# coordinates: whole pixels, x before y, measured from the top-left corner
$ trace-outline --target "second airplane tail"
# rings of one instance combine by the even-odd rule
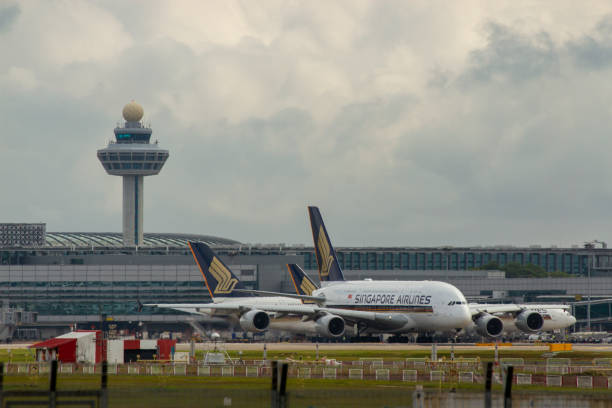
[[[343,281],[345,280],[334,249],[332,245],[324,224],[318,207],[310,206],[308,208],[316,256],[319,269],[319,273],[320,281]]]
[[[243,297],[250,296],[239,292],[235,292],[235,289],[245,289],[245,287],[233,273],[225,263],[223,263],[211,248],[206,244],[199,242],[189,242],[188,244],[196,262],[201,272],[210,294],[211,298],[220,297]]]

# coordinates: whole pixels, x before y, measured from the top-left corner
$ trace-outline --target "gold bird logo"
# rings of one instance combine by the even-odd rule
[[[301,283],[300,287],[304,294],[308,295],[312,295],[312,293],[316,288],[308,279],[304,278]]]
[[[214,291],[215,294],[226,294],[231,293],[234,288],[238,282],[237,279],[232,277],[230,272],[220,261],[217,257],[214,257],[210,265],[209,270],[211,274],[217,281],[217,285]]]
[[[320,270],[320,277],[328,277],[330,268],[334,260],[330,253],[330,246],[326,238],[325,232],[322,225],[319,230],[318,239],[318,249],[321,257]]]

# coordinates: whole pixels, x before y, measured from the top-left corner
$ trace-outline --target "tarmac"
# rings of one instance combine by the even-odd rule
[[[410,351],[431,350],[431,344],[397,343],[318,343],[320,351],[349,350],[372,351],[380,350],[399,351]],[[291,343],[287,342],[271,343],[246,343],[235,342],[227,343],[218,342],[216,347],[227,350],[262,351],[265,344],[268,351],[307,351],[316,349],[316,343]],[[499,346],[499,350],[532,351],[540,351],[545,352],[549,350],[548,343],[535,345],[531,343],[517,343],[510,346],[506,345]],[[572,351],[597,352],[612,352],[612,344],[598,344],[576,343],[572,345]],[[495,346],[479,346],[472,343],[459,343],[454,345],[454,351],[465,350],[494,350]],[[216,343],[208,342],[206,343],[195,343],[196,350],[208,350]],[[177,351],[187,351],[191,348],[189,343],[180,343],[176,347]],[[440,343],[436,345],[438,350],[451,350],[451,344],[447,343]]]

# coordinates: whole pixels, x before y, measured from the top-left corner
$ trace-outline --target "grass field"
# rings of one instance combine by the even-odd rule
[[[230,397],[233,407],[266,407],[270,405],[270,378],[242,378],[150,376],[109,376],[109,402],[111,407],[124,407],[143,406],[154,408],[181,406],[222,406],[225,399]],[[353,406],[368,407],[389,406],[410,406],[415,385],[396,381],[329,380],[313,379],[307,380],[290,378],[287,387],[292,407],[332,407]],[[482,385],[423,383],[428,398],[444,399],[449,398],[451,387],[458,391],[454,396],[465,401],[482,402]],[[100,376],[68,375],[60,375],[58,381],[58,390],[95,389],[100,385]],[[8,376],[4,380],[5,390],[16,389],[43,390],[48,387],[48,379],[44,377]],[[544,394],[552,398],[575,398],[576,389],[554,389],[532,386],[513,387],[518,399],[529,395]],[[607,390],[601,390],[582,395],[585,399],[610,401]],[[494,386],[494,391],[498,398],[501,394],[501,386]]]
[[[223,406],[231,399],[231,407],[270,407],[270,378],[127,375],[110,375],[109,380],[109,406],[121,407],[146,406],[152,408],[183,406]],[[376,407],[411,406],[415,384],[398,381],[312,379],[289,378],[287,386],[291,407],[342,407],[347,406]],[[430,357],[430,350],[422,348],[417,350],[391,349],[383,345],[377,350],[334,349],[320,350],[319,357],[341,360],[357,360],[361,358],[382,358],[386,361]],[[612,397],[607,389],[586,390],[574,388],[559,388],[540,386],[514,386],[516,398],[531,398],[540,394],[549,399],[560,398],[575,398],[598,399],[612,406]],[[482,400],[482,385],[477,384],[420,382],[425,388],[428,398],[443,400],[449,398],[463,399],[463,406],[478,405]],[[58,390],[95,389],[100,385],[100,375],[59,374]],[[48,388],[48,376],[7,375],[4,379],[4,389],[43,390]],[[520,357],[530,363],[545,363],[546,350],[532,350],[499,348],[499,358],[511,358]],[[292,359],[299,361],[311,361],[315,359],[314,345],[312,350],[269,350],[266,357],[270,360]],[[580,362],[590,365],[593,358],[612,357],[612,352],[588,351],[582,350],[558,353],[555,357],[571,358],[573,364]],[[35,356],[32,350],[25,348],[14,348],[10,350],[0,348],[0,361],[17,363],[34,361]],[[493,360],[495,352],[491,349],[470,348],[455,350],[455,358],[478,358],[484,362]],[[234,358],[260,360],[263,356],[261,350],[227,351]],[[450,349],[438,349],[438,358],[450,359]],[[497,396],[501,395],[501,385],[495,385],[494,390]],[[202,359],[205,351],[197,350],[196,357]],[[458,390],[456,394],[448,391],[452,389]],[[438,401],[443,407],[444,401]]]
[[[423,350],[386,350],[382,349],[373,351],[339,350],[325,350],[319,352],[319,358],[335,359],[340,361],[355,360],[362,358],[382,358],[386,361],[401,360],[408,358],[429,358],[432,352]],[[522,358],[526,361],[537,361],[544,362],[547,352],[536,350],[516,350],[499,348],[499,358]],[[612,352],[569,351],[556,354],[555,357],[569,358],[576,362],[580,361],[590,364],[593,358],[612,358]],[[311,361],[316,359],[316,351],[288,351],[276,350],[267,352],[267,359],[284,359],[289,358],[293,360]],[[471,349],[469,350],[457,350],[453,353],[455,358],[478,358],[484,362],[494,360],[494,350],[485,350]],[[260,351],[250,350],[242,351],[242,355],[238,351],[232,350],[227,353],[233,358],[241,358],[247,360],[255,360],[262,359],[264,354]],[[451,354],[450,350],[437,350],[438,358],[450,359]],[[196,350],[196,358],[202,359],[206,351]]]

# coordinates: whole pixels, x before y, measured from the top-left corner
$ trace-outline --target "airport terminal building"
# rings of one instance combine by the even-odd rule
[[[141,325],[165,327],[189,324],[195,317],[177,312],[146,307],[139,311],[138,303],[189,303],[210,301],[210,296],[186,243],[191,240],[205,242],[213,247],[248,287],[263,290],[292,292],[294,289],[285,265],[290,262],[300,264],[317,282],[316,259],[312,247],[273,245],[248,246],[230,239],[201,235],[175,234],[144,234],[143,246],[124,247],[122,233],[48,233],[38,228],[44,239],[44,245],[32,245],[36,238],[28,235],[26,246],[15,240],[0,247],[0,289],[11,305],[38,313],[38,324],[47,326],[75,324],[90,328],[110,321],[120,325]],[[494,297],[536,302],[612,297],[612,249],[591,247],[583,248],[521,248],[515,247],[493,248],[478,247],[466,248],[423,248],[409,247],[375,248],[366,247],[336,248],[346,279],[384,279],[395,280],[426,279],[447,281],[457,286],[468,297],[479,299]],[[504,265],[509,262],[539,265],[549,271],[565,271],[573,277],[533,279],[507,279],[501,271],[474,270],[492,261]],[[609,323],[609,304],[592,311],[593,322]]]

